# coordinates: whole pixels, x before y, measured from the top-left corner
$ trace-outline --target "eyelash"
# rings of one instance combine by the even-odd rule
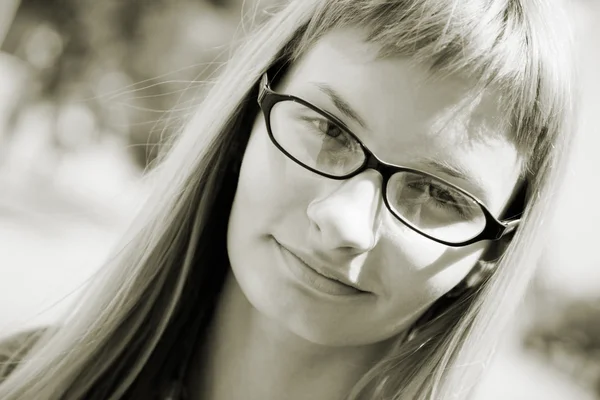
[[[436,206],[441,207],[447,208],[451,208],[458,212],[461,217],[468,218],[469,216],[463,207],[461,207],[458,205],[460,202],[455,199],[448,191],[444,191],[443,189],[439,189],[435,187],[429,182],[422,180],[417,182],[411,183],[411,185],[427,185],[428,189],[427,190],[428,194],[431,191],[432,187],[436,190],[441,190],[444,194],[451,198],[452,205],[448,205],[448,203],[437,201],[435,201]],[[439,196],[435,196],[431,195],[431,197],[435,199],[439,198]]]
[[[309,123],[314,126],[316,121],[318,126],[321,123],[325,123],[330,125],[334,127],[339,130],[339,135],[333,136],[325,132],[317,126],[316,127],[319,133],[326,137],[338,140],[341,136],[344,140],[344,145],[347,145],[349,142],[348,134],[336,124],[325,118],[318,118],[302,117],[302,120]]]

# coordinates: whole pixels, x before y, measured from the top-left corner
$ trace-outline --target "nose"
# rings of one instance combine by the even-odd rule
[[[377,171],[368,170],[350,179],[343,182],[332,192],[326,196],[312,201],[307,208],[307,214],[312,226],[311,233],[312,239],[316,241],[319,248],[330,251],[339,250],[355,254],[367,252],[375,246],[377,239],[377,232],[380,221],[379,215],[382,206],[381,189],[381,176]]]

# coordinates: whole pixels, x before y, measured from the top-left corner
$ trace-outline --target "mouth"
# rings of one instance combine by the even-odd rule
[[[324,270],[320,268],[312,266],[312,265],[307,262],[301,257],[294,253],[291,253],[295,256],[303,263],[304,263],[306,267],[310,268],[316,272],[317,273],[328,279],[332,280],[344,285],[355,289],[360,292],[367,293],[369,293],[361,289],[354,284],[351,283],[347,281],[340,280],[340,279],[330,275]]]
[[[371,294],[371,292],[366,291],[354,284],[340,277],[336,277],[335,273],[329,272],[323,268],[316,267],[314,263],[308,263],[305,259],[275,240],[276,244],[285,255],[289,262],[287,263],[295,277],[314,288],[325,293],[339,296],[346,295]]]

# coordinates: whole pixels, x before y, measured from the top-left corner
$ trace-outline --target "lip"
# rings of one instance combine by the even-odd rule
[[[315,262],[308,263],[305,257],[299,255],[285,246],[275,239],[276,243],[282,252],[287,253],[292,260],[289,266],[296,277],[318,290],[328,294],[340,296],[373,294],[354,283],[352,283],[332,269],[327,269]]]

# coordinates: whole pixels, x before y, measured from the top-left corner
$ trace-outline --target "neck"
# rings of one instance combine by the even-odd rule
[[[315,344],[296,335],[285,327],[263,315],[249,304],[230,271],[227,277],[206,344],[196,351],[195,364],[189,377],[190,400],[220,400],[236,398],[252,400],[289,399],[343,399],[360,378],[386,350],[388,344],[348,347],[334,347]]]

